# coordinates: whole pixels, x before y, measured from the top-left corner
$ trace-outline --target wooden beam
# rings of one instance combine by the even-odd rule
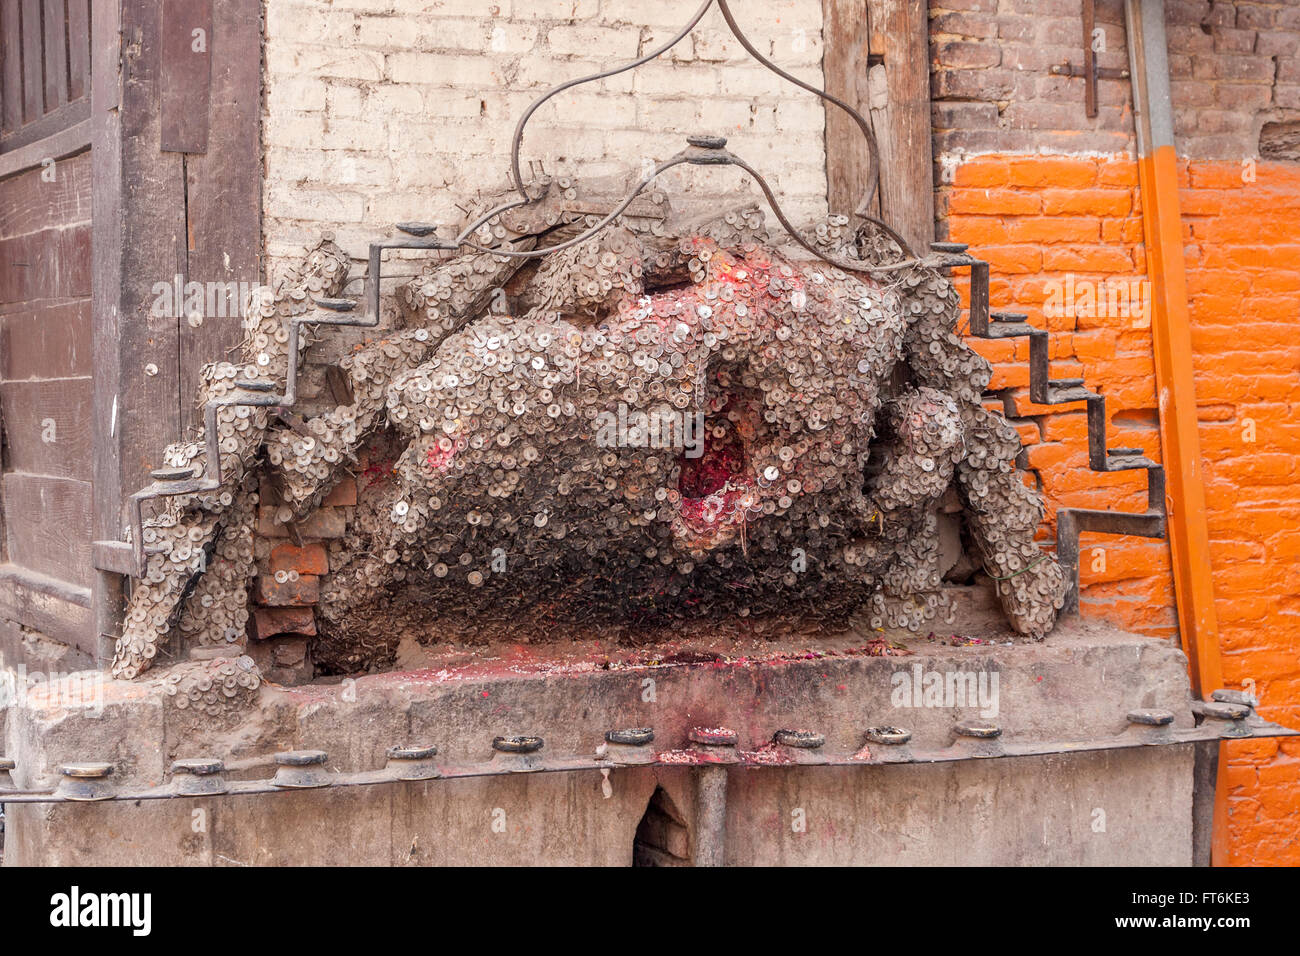
[[[1158,0],[1125,0],[1125,14],[1132,77],[1140,191],[1148,272],[1152,286],[1152,329],[1162,453],[1167,479],[1166,508],[1181,644],[1188,657],[1192,689],[1205,699],[1224,685],[1210,556],[1195,389],[1178,177],[1163,3]],[[1219,750],[1212,847],[1213,865],[1227,865],[1227,750]]]
[[[93,594],[90,589],[73,585],[12,564],[0,564],[0,617],[17,622],[94,656],[91,603]]]
[[[162,9],[159,108],[161,119],[161,150],[200,154],[207,150],[211,76],[211,51],[214,42],[212,0],[167,0]]]
[[[869,209],[897,230],[917,252],[924,252],[934,237],[934,219],[927,4],[922,0],[823,0],[824,73],[826,90],[851,105],[870,121],[880,152],[879,192]],[[826,154],[829,210],[850,215],[857,207],[869,184],[869,156],[857,126],[838,106],[826,104]]]
[[[0,179],[4,179],[40,165],[47,159],[59,160],[83,151],[90,146],[92,128],[88,118],[35,142],[0,154]]]
[[[3,88],[0,92],[0,138],[6,138],[21,127],[23,120],[21,39],[20,28],[20,0],[0,0],[0,61],[3,65],[0,72]]]
[[[90,67],[90,23],[89,0],[67,0],[68,20],[69,80],[68,96],[70,100],[87,96]]]
[[[44,0],[44,24],[43,39],[44,61],[44,96],[46,113],[68,102],[67,35],[67,17],[63,0]]]
[[[122,221],[121,64],[121,0],[114,0],[96,7],[91,53],[92,221],[92,312],[93,316],[92,345],[95,361],[92,406],[95,423],[92,470],[93,492],[92,536],[95,540],[120,538],[123,518],[118,389],[122,377],[120,355],[116,342],[120,324],[121,295],[120,282],[124,252],[124,229]],[[97,572],[92,589],[94,656],[100,664],[110,659],[121,618],[123,582],[118,576]]]
[[[261,281],[261,182],[260,109],[261,83],[260,61],[261,27],[258,6],[237,0],[214,0],[211,12],[211,86],[206,153],[186,156],[187,234],[187,270],[190,281],[236,284]],[[193,412],[193,399],[199,384],[202,364],[227,358],[244,337],[238,310],[242,304],[237,296],[222,315],[207,315],[197,327],[183,320],[180,330],[180,406],[185,421]]]
[[[238,315],[208,319],[193,327],[181,315],[152,315],[153,285],[174,280],[253,282],[260,280],[261,159],[260,154],[260,7],[240,0],[211,0],[207,45],[212,87],[201,117],[207,136],[204,155],[163,151],[162,87],[165,7],[151,0],[115,0],[103,8],[94,6],[94,62],[91,70],[94,180],[94,416],[94,539],[121,541],[126,498],[144,485],[167,444],[180,438],[193,420],[193,398],[201,364],[221,359],[242,335]],[[122,607],[121,577],[107,572],[97,575],[94,603],[101,661],[111,658]],[[170,21],[179,37],[183,19]]]
[[[928,6],[925,0],[868,0],[871,33],[879,49],[874,46],[870,52],[883,58],[885,97],[887,101],[882,114],[874,108],[872,113],[877,133],[881,157],[881,216],[919,253],[925,252],[934,237],[934,200],[930,92]]]
[[[823,58],[824,90],[846,102],[866,117],[868,106],[867,84],[869,63],[869,28],[867,0],[823,0]],[[829,212],[852,216],[868,188],[869,154],[860,129],[847,113],[832,103],[825,103],[825,144]],[[879,198],[872,205],[873,214],[879,214]]]
[[[42,0],[22,0],[20,37],[22,62],[23,122],[28,123],[40,119],[45,113],[42,67]]]

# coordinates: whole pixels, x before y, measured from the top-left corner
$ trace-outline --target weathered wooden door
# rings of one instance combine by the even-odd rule
[[[0,426],[3,430],[0,485],[0,550],[0,617],[93,652],[91,537],[92,527],[92,402],[90,77],[90,0],[0,0]]]
[[[147,482],[167,443],[178,440],[194,420],[194,392],[202,363],[221,359],[241,336],[238,312],[181,317],[176,300],[160,310],[158,288],[256,283],[260,277],[260,4],[240,0],[0,0],[0,423],[4,436],[0,488],[0,628],[29,627],[105,660],[120,622],[122,578],[97,559],[93,542],[121,540],[126,498]]]

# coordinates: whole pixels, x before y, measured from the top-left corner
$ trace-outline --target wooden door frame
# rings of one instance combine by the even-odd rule
[[[826,91],[852,105],[874,128],[880,152],[880,190],[873,208],[919,252],[924,253],[934,238],[934,178],[932,152],[928,3],[924,0],[823,0],[823,65]],[[840,108],[826,104],[826,161],[829,210],[851,216],[867,187],[868,152],[857,127]]]
[[[148,482],[148,471],[159,464],[166,445],[181,438],[192,422],[193,392],[202,363],[220,360],[243,336],[238,316],[192,328],[179,318],[150,315],[154,285],[179,273],[187,281],[261,281],[261,6],[241,0],[110,0],[94,4],[91,98],[94,400],[93,540],[122,540],[126,498]],[[111,661],[123,612],[124,578],[100,568],[93,591],[95,653],[101,664]],[[193,17],[209,29],[208,46],[209,71],[197,77],[170,69],[164,58],[164,32],[187,27],[165,21],[168,16]],[[163,82],[169,99],[191,109],[197,94],[208,107],[203,152],[177,152],[164,133]],[[176,91],[197,78],[202,90]]]

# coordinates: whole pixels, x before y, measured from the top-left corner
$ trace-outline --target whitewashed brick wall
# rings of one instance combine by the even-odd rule
[[[265,0],[266,54],[264,237],[272,271],[328,229],[356,260],[364,260],[367,243],[404,219],[456,222],[458,198],[505,185],[511,137],[519,115],[537,95],[555,84],[632,59],[671,36],[699,6],[693,0]],[[730,147],[771,180],[797,222],[825,213],[824,113],[821,102],[749,60],[714,8],[688,38],[662,57],[637,70],[565,92],[540,110],[529,123],[522,158],[543,160],[547,172],[604,175],[666,159],[681,148],[688,132],[726,134]],[[764,53],[802,79],[822,86],[821,0],[739,0],[733,4],[744,30]],[[679,170],[681,187],[702,199],[741,179],[739,171]]]

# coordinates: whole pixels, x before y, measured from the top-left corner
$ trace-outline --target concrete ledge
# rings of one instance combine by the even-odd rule
[[[1076,622],[1043,644],[955,646],[911,639],[911,656],[866,656],[871,647],[847,638],[810,649],[765,644],[720,658],[684,645],[608,656],[602,646],[449,650],[442,667],[291,688],[263,685],[256,704],[222,727],[194,727],[153,684],[104,681],[101,714],[61,706],[56,693],[29,697],[10,714],[7,753],[18,761],[15,782],[29,788],[54,785],[58,763],[109,759],[118,785],[158,786],[174,758],[212,755],[226,760],[230,779],[269,778],[275,751],[325,749],[334,770],[349,772],[382,768],[388,746],[409,743],[436,743],[441,761],[489,760],[493,736],[512,734],[542,735],[548,756],[591,755],[607,729],[654,726],[657,751],[684,748],[691,726],[730,726],[744,749],[760,748],[781,728],[808,728],[826,735],[825,750],[850,754],[862,746],[867,726],[906,726],[917,750],[947,747],[956,721],[983,716],[1001,726],[1006,742],[1081,740],[1119,734],[1133,708],[1170,709],[1178,726],[1193,726],[1185,659],[1177,647]],[[11,805],[7,860],[16,863],[627,863],[650,795],[660,786],[689,821],[694,810],[693,768],[653,767],[436,781],[309,792],[74,806]],[[728,862],[1031,862],[1187,864],[1191,857],[1191,746],[975,761],[931,766],[733,769],[729,771],[726,850]],[[961,703],[924,699],[930,674],[983,676],[984,697]],[[192,830],[197,810],[207,829]]]

